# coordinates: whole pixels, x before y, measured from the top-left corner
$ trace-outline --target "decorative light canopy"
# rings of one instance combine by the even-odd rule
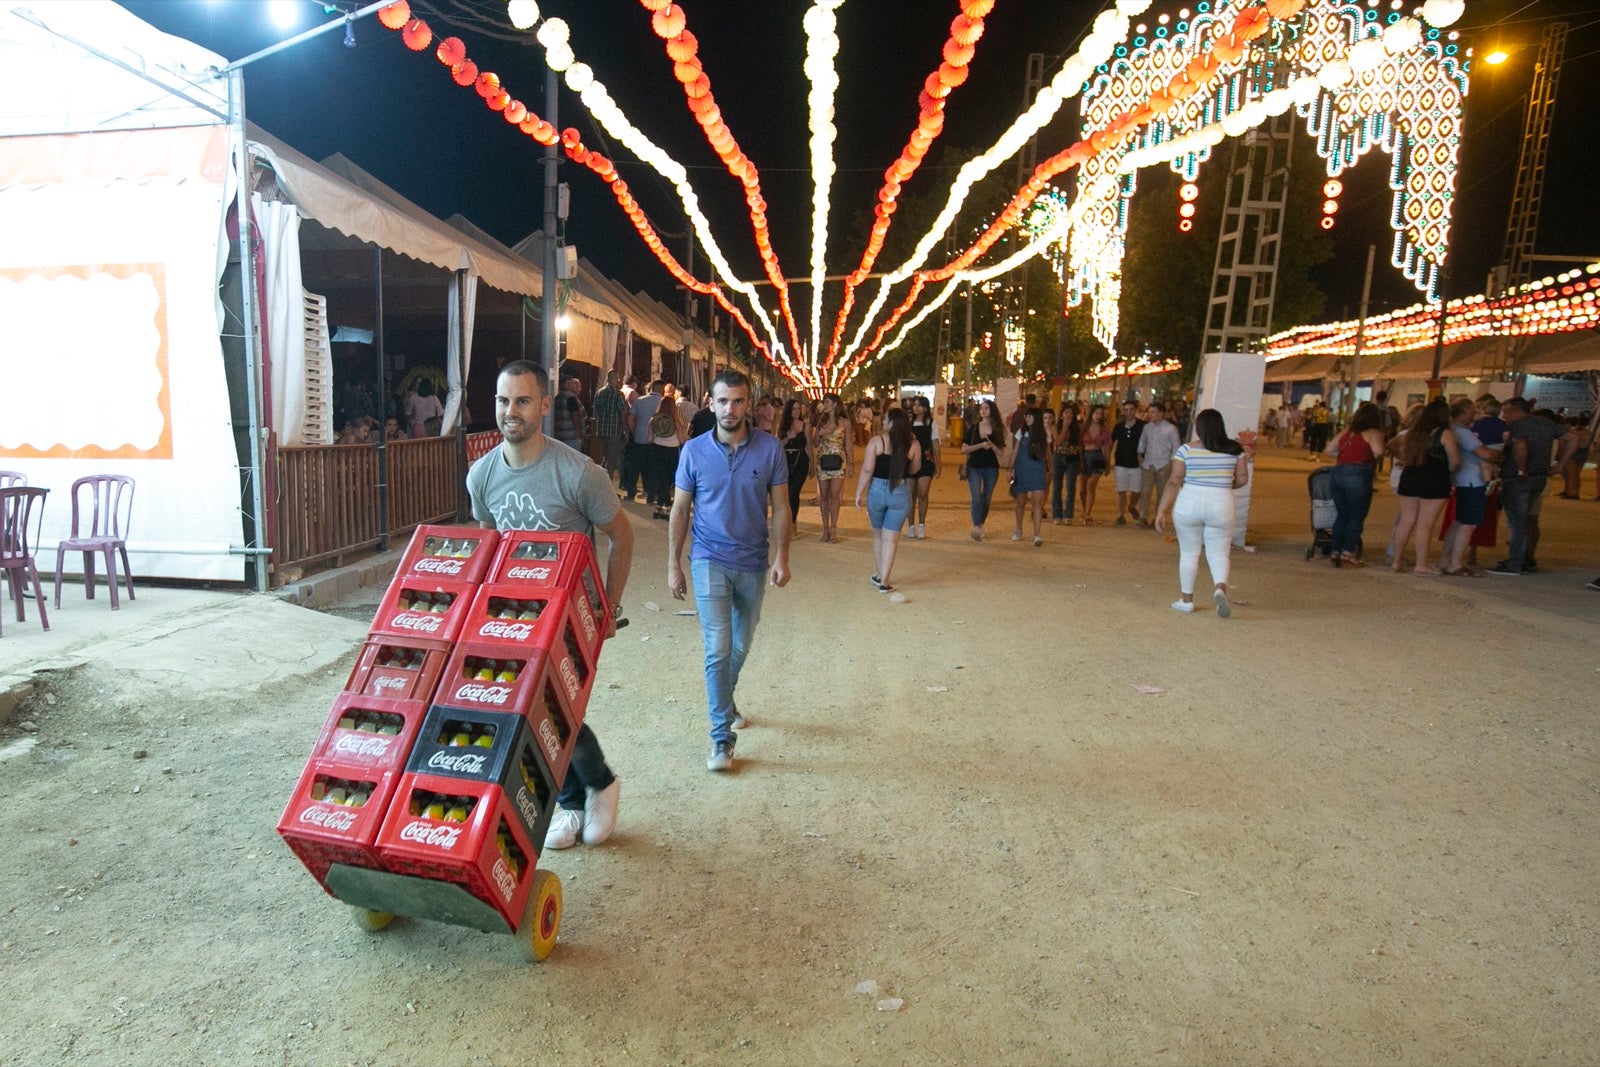
[[[604,181],[644,242],[682,286],[714,298],[783,374],[810,391],[842,387],[966,284],[985,284],[1035,256],[1046,256],[1065,272],[1071,303],[1091,300],[1095,334],[1114,355],[1128,202],[1139,168],[1166,164],[1186,178],[1179,211],[1179,230],[1192,227],[1198,168],[1215,146],[1294,109],[1317,140],[1333,189],[1342,170],[1379,145],[1393,157],[1395,263],[1433,300],[1448,244],[1467,65],[1446,27],[1461,16],[1461,0],[1426,0],[1421,21],[1372,0],[1202,0],[1173,27],[1164,15],[1153,30],[1131,24],[1150,0],[1119,0],[1098,15],[1084,40],[992,147],[962,165],[935,220],[903,263],[886,273],[849,343],[843,341],[857,289],[873,271],[901,194],[943,128],[945,105],[962,84],[996,0],[961,0],[936,68],[922,84],[917,125],[885,174],[870,235],[855,269],[846,274],[839,310],[823,345],[823,300],[835,139],[839,0],[815,0],[804,17],[813,190],[810,345],[803,346],[767,220],[758,171],[724,122],[683,8],[669,0],[639,0],[673,64],[672,72],[709,144],[744,193],[757,249],[784,328],[782,339],[754,283],[736,277],[701,211],[687,168],[634,127],[590,66],[577,59],[564,21],[540,18],[535,0],[508,0],[506,16],[518,28],[534,28],[546,58],[609,135],[670,182],[717,280],[697,280],[673,257],[608,158],[584,145],[576,129],[557,131],[470,59],[458,37],[439,41],[435,53],[459,85],[473,87],[489,108],[541,144],[557,146]],[[944,265],[927,266],[974,186],[1015,154],[1054,118],[1065,100],[1082,92],[1082,139],[1043,160],[979,236]],[[433,33],[404,0],[382,8],[378,18],[415,51],[433,46]],[[1013,232],[1022,238],[1002,260],[986,260],[997,241]],[[1020,363],[1021,319],[1005,336],[1007,358]],[[1079,167],[1075,197],[1052,185],[1053,178]],[[729,296],[742,295],[761,329],[758,335]],[[1339,193],[1325,190],[1324,227],[1332,224]],[[911,315],[930,283],[942,283],[936,296]],[[879,315],[898,288],[902,299],[885,319]]]

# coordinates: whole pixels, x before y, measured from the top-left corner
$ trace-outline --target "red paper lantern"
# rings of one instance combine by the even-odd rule
[[[519,125],[519,130],[528,136],[536,138],[539,125],[537,118],[530,115],[523,120]]]
[[[970,63],[975,53],[975,49],[969,45],[963,45],[953,40],[949,40],[945,43],[942,54],[946,63],[952,66],[964,66]]]
[[[951,36],[963,45],[973,45],[983,35],[984,25],[982,18],[972,18],[964,14],[955,17],[951,24]]]
[[[969,73],[969,67],[965,65],[955,66],[946,63],[941,65],[938,71],[938,76],[942,84],[952,89],[961,85],[967,80]]]
[[[407,0],[395,0],[397,1],[379,10],[378,15],[379,21],[387,28],[391,30],[400,30],[411,21],[411,13]]]
[[[492,94],[500,89],[501,85],[500,80],[496,74],[485,71],[479,75],[476,81],[476,92],[485,100],[489,99]]]
[[[710,96],[711,92],[709,79],[703,72],[694,82],[683,85],[687,96],[693,98]]]
[[[1289,19],[1298,14],[1303,7],[1305,0],[1267,0],[1265,7],[1267,12],[1272,18],[1281,19]]]
[[[661,11],[670,4],[670,0],[640,0],[641,6],[652,13]]]
[[[697,40],[691,32],[686,30],[678,36],[668,41],[666,50],[670,58],[677,62],[684,62],[696,56],[698,45]]]
[[[441,41],[436,52],[436,57],[442,64],[453,69],[464,62],[466,58],[466,50],[463,42],[458,37],[447,37]]]
[[[527,108],[522,102],[512,99],[503,109],[503,116],[507,122],[516,125],[522,124],[527,115]]]
[[[463,87],[473,85],[477,79],[479,71],[475,63],[468,60],[452,68],[452,79],[459,85]]]
[[[678,36],[684,31],[686,23],[686,17],[681,7],[674,4],[669,4],[655,13],[652,18],[652,28],[658,36],[669,40]]]
[[[981,19],[987,16],[992,10],[994,6],[994,0],[962,0],[961,7],[963,13],[970,19]]]
[[[432,31],[423,20],[415,19],[406,24],[401,32],[403,41],[407,47],[414,51],[422,51],[429,47],[432,40]]]
[[[578,145],[581,141],[581,136],[575,128],[569,127],[561,130],[561,143],[566,147],[570,148]]]
[[[497,90],[485,100],[486,105],[492,110],[497,111],[502,111],[511,101],[509,94],[503,90]]]
[[[691,59],[691,61],[674,63],[674,77],[682,84],[687,85],[697,81],[703,73],[703,69],[697,60]]]
[[[942,82],[937,71],[927,75],[923,86],[924,92],[929,96],[935,99],[942,99],[949,94],[950,87]]]

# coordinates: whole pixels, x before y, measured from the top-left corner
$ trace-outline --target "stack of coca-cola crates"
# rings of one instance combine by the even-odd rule
[[[340,694],[278,830],[328,892],[364,907],[481,926],[490,925],[432,882],[457,886],[493,909],[503,927],[518,928],[543,839],[586,706],[609,610],[588,540],[583,536],[436,526],[418,529],[384,600],[344,693]]]

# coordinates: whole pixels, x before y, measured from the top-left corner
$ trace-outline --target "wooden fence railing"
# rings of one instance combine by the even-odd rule
[[[309,568],[322,564],[339,565],[346,558],[374,551],[383,532],[395,539],[423,523],[454,521],[465,493],[464,472],[459,469],[457,442],[452,436],[390,442],[387,446],[387,531],[381,529],[378,448],[374,445],[295,446],[277,449],[276,535],[273,547],[274,584],[283,584]]]

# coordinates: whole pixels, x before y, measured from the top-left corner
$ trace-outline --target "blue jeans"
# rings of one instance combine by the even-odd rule
[[[977,468],[968,465],[968,475],[971,519],[974,527],[982,527],[988,517],[992,496],[998,479],[999,471],[997,467]]]
[[[1526,565],[1528,531],[1530,512],[1535,502],[1541,497],[1547,482],[1547,474],[1508,478],[1503,481],[1501,503],[1507,521],[1508,533],[1507,568],[1520,573]]]
[[[1067,460],[1058,452],[1054,457],[1051,494],[1051,519],[1070,519],[1074,518],[1076,487],[1080,464],[1076,457]]]
[[[867,504],[869,523],[873,530],[889,529],[899,533],[903,528],[912,506],[912,489],[910,481],[902,481],[899,486],[891,489],[889,479],[874,477],[870,483]]]
[[[732,745],[734,741],[735,689],[759,619],[766,583],[766,572],[733,570],[706,559],[693,559],[691,563],[691,574],[705,648],[705,680],[712,742]]]
[[[1373,492],[1374,463],[1348,464],[1334,465],[1331,475],[1331,495],[1336,508],[1336,517],[1331,533],[1331,552],[1336,555],[1343,553],[1359,554],[1364,522],[1370,508]]]

